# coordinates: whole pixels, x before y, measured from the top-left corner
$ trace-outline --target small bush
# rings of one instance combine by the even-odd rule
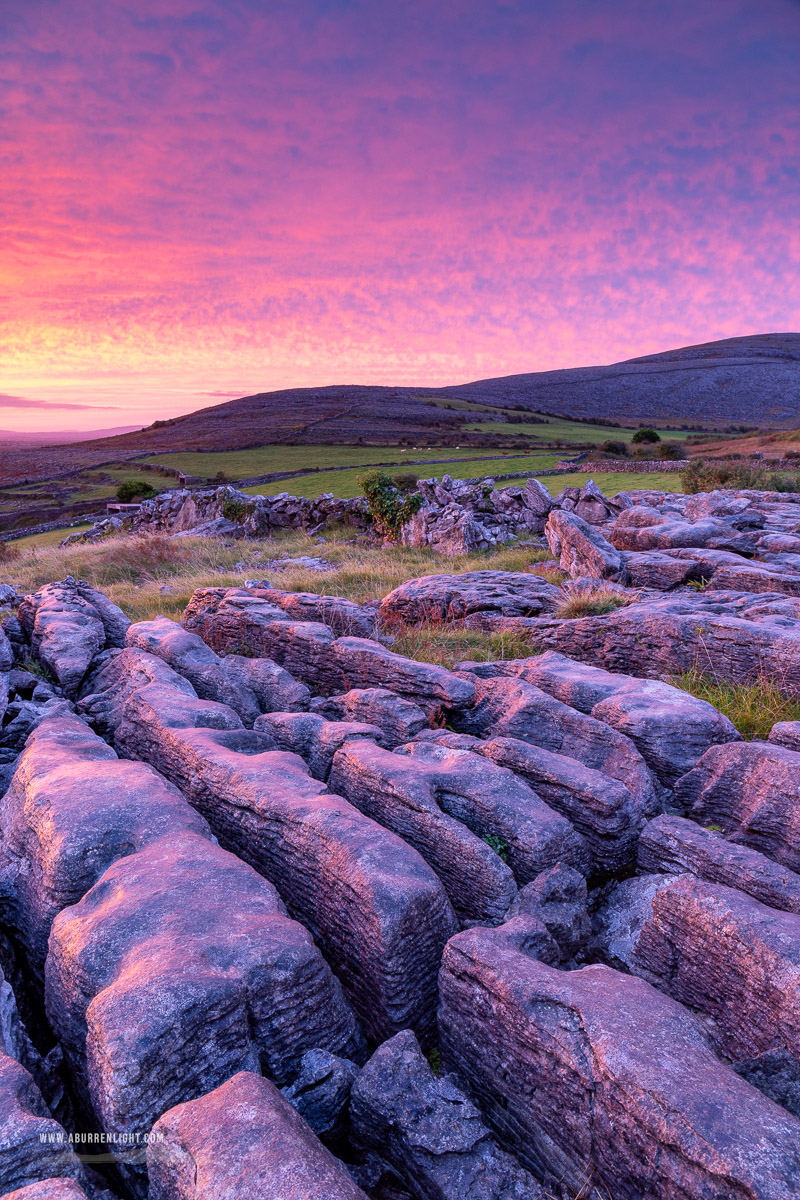
[[[684,458],[684,453],[679,445],[673,442],[662,442],[656,449],[656,458],[668,461],[676,461]]]
[[[564,600],[557,606],[554,614],[557,618],[566,619],[577,619],[589,616],[604,615],[626,605],[630,601],[624,595],[600,584],[596,589],[577,591],[566,595]]]
[[[723,459],[697,459],[691,461],[681,472],[681,480],[684,492],[691,494],[719,489],[741,489],[772,490],[780,492],[800,492],[800,473],[770,471],[761,466],[754,467],[745,462],[737,461],[731,458]]]
[[[392,482],[404,495],[414,492],[419,481],[419,477],[416,473],[410,472],[396,474],[392,478]]]
[[[143,480],[131,479],[122,482],[116,490],[116,499],[122,503],[129,503],[136,499],[146,499],[156,495],[156,492],[150,483]]]
[[[374,469],[359,477],[358,482],[366,499],[369,512],[376,529],[380,533],[395,540],[399,537],[402,527],[422,507],[423,499],[420,493],[414,492],[403,497],[402,493],[389,476],[379,469]]]
[[[0,563],[4,564],[12,562],[20,557],[20,552],[18,547],[12,542],[0,542]]]
[[[657,443],[661,441],[659,434],[653,428],[641,428],[635,432],[631,440],[634,444],[653,443]]]
[[[599,450],[606,454],[610,455],[617,458],[623,458],[628,456],[629,452],[627,444],[625,442],[613,440],[607,440],[599,444]]]
[[[483,837],[483,841],[505,862],[507,862],[509,845],[507,841],[499,835],[490,834]]]
[[[224,499],[222,506],[222,515],[228,520],[234,523],[239,524],[243,522],[247,515],[249,507],[247,503],[241,498],[234,496],[229,496]]]

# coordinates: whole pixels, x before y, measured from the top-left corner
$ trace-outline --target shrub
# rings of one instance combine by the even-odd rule
[[[398,473],[392,477],[392,483],[404,494],[412,493],[416,488],[419,478],[415,472]]]
[[[228,496],[223,500],[222,507],[222,515],[228,520],[234,523],[240,524],[244,521],[247,515],[249,506],[243,499],[235,496]]]
[[[481,839],[505,862],[507,862],[509,846],[507,841],[501,835],[489,834]]]
[[[20,558],[20,549],[11,542],[0,542],[0,563],[8,563]]]
[[[673,442],[663,442],[656,448],[656,455],[658,459],[672,461],[680,460],[684,457],[684,453],[679,445]]]
[[[358,482],[366,499],[369,513],[375,526],[379,533],[396,540],[403,526],[419,509],[424,501],[418,491],[405,496],[388,475],[376,468],[359,477]]]
[[[722,488],[733,489],[749,488],[759,490],[772,490],[780,492],[800,492],[800,473],[768,471],[762,466],[755,467],[748,464],[730,459],[697,459],[691,461],[681,472],[681,480],[684,492],[691,494]]]
[[[608,440],[600,443],[599,448],[604,453],[620,458],[627,457],[629,453],[627,443],[620,441]]]
[[[641,428],[634,433],[632,440],[633,444],[652,443],[657,443],[661,440],[659,435],[653,428]]]
[[[157,493],[150,483],[143,480],[130,479],[122,482],[118,487],[116,491],[116,498],[122,503],[128,503],[137,498],[144,499],[150,498]]]

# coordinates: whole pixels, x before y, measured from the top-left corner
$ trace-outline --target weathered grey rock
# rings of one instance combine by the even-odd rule
[[[329,627],[336,636],[356,636],[371,637],[375,630],[376,610],[370,606],[356,604],[343,598],[311,593],[296,593],[270,588],[247,589],[210,587],[198,589],[193,595],[184,614],[184,622],[187,628],[193,629],[198,618],[217,617],[224,623],[234,618],[237,610],[252,622],[262,615],[268,620],[274,619],[275,615],[282,614],[284,620],[320,623]]]
[[[380,728],[382,736],[382,744],[390,748],[411,740],[429,725],[425,713],[419,706],[385,688],[353,689],[341,696],[321,697],[311,701],[310,709],[330,720],[347,721],[359,721]]]
[[[529,783],[547,805],[569,819],[584,839],[590,850],[594,871],[605,877],[629,870],[635,861],[639,832],[647,818],[640,804],[622,783],[601,772],[585,766],[577,759],[549,751],[514,738],[492,738],[486,741],[468,735],[430,729],[419,734],[417,740],[431,741],[456,749],[472,750],[513,771]]]
[[[424,742],[411,743],[394,754],[368,741],[349,742],[335,755],[330,785],[348,797],[360,810],[387,825],[417,848],[440,876],[455,908],[467,920],[501,921],[516,892],[515,878],[523,884],[560,860],[588,870],[589,858],[585,845],[568,820],[555,813],[514,773],[467,752]]]
[[[561,567],[573,577],[588,576],[599,579],[610,578],[621,578],[624,574],[624,557],[598,530],[576,514],[555,510],[550,513],[545,530],[549,547],[554,556],[559,558]]]
[[[254,725],[254,730],[272,739],[270,749],[289,751],[304,759],[313,778],[324,782],[328,779],[335,754],[346,742],[355,739],[365,739],[382,742],[382,731],[376,726],[354,721],[331,721],[314,712],[274,713],[259,716]]]
[[[800,1056],[800,916],[771,909],[735,889],[687,876],[648,876],[627,880],[613,888],[597,913],[596,930],[609,960],[645,977],[669,995],[712,1018],[711,1037],[722,1052],[736,1059],[751,1058],[773,1048],[785,1048],[796,1057]]]
[[[638,679],[629,675],[615,674],[550,651],[545,654],[503,665],[505,670],[512,669],[519,677],[541,688],[564,703],[609,725],[630,738],[658,779],[670,786],[691,768],[711,745],[742,740],[731,721],[709,703],[661,681]]]
[[[252,658],[234,654],[229,654],[220,660],[221,667],[231,686],[237,689],[246,689],[253,694],[260,712],[286,712],[301,711],[308,708],[311,694],[307,686],[295,678],[286,670],[268,658]]]
[[[520,678],[498,677],[492,678],[475,678],[476,704],[472,709],[453,715],[450,722],[457,730],[488,738],[515,738],[565,756],[577,759],[585,765],[623,783],[637,802],[643,814],[652,816],[659,806],[655,783],[639,751],[628,737],[593,717],[579,712],[551,696],[540,688]]]
[[[56,913],[80,900],[112,862],[169,835],[189,832],[210,838],[210,832],[203,818],[190,807],[177,788],[146,764],[124,761],[81,720],[71,715],[45,720],[31,736],[19,760],[10,788],[0,800],[0,890],[4,919],[24,947],[32,973],[41,980],[51,925]]]
[[[546,517],[552,506],[552,497],[547,487],[534,477],[526,482],[524,491],[523,500],[526,506],[538,517]]]
[[[31,645],[32,652],[53,675],[68,697],[75,697],[93,658],[107,646],[120,646],[129,622],[121,610],[103,595],[88,585],[69,576],[62,581],[46,585],[33,595],[26,596],[19,608],[19,618]]]
[[[20,1063],[6,1055],[0,1053],[0,1192],[4,1195],[42,1180],[69,1179],[87,1184],[85,1173],[70,1144],[64,1129],[50,1114],[31,1076]],[[85,1194],[78,1190],[77,1196]]]
[[[5,1194],[3,1200],[87,1200],[87,1193],[74,1181],[67,1178],[56,1178],[34,1183]]]
[[[800,751],[800,721],[785,721],[776,723],[772,728],[768,736],[768,741],[794,751]]]
[[[149,1200],[253,1200],[257,1197],[271,1200],[367,1200],[340,1162],[324,1147],[292,1106],[268,1080],[243,1070],[205,1096],[174,1107],[159,1120],[153,1132],[163,1140],[148,1145]]]
[[[800,754],[777,745],[762,743],[730,743],[724,746],[711,747],[695,767],[678,781],[675,790],[676,798],[694,821],[706,826],[716,826],[732,842],[749,846],[793,871],[800,873]]]
[[[709,590],[736,590],[748,593],[781,593],[792,596],[800,596],[800,573],[776,564],[764,565],[742,559],[739,563],[722,566],[714,573],[709,585]]]
[[[76,707],[79,714],[83,716],[102,734],[113,734],[120,723],[126,701],[133,692],[151,683],[161,684],[196,699],[196,693],[191,683],[159,657],[138,649],[126,648],[114,651],[101,658],[86,682],[82,695]]]
[[[755,850],[743,845],[733,844],[719,833],[678,816],[663,814],[650,821],[641,832],[638,849],[638,866],[642,872],[680,874],[688,872],[708,881],[736,888],[767,905],[787,912],[800,913],[800,876]]]
[[[524,624],[534,647],[555,650],[606,669],[643,677],[656,677],[696,670],[714,675],[719,681],[752,682],[764,674],[778,678],[787,692],[800,694],[800,622],[795,611],[787,610],[798,602],[792,598],[765,597],[759,605],[756,597],[729,593],[701,593],[694,596],[683,595],[624,607],[606,615],[569,620],[541,619]],[[520,632],[521,618],[495,618],[494,628]]]
[[[0,672],[6,672],[11,670],[14,666],[15,658],[13,648],[4,630],[0,627]]]
[[[327,626],[319,623],[290,621],[283,610],[262,600],[257,593],[244,589],[231,591],[207,604],[203,591],[196,593],[184,615],[184,627],[197,634],[218,653],[239,653],[270,658],[315,689],[328,694],[339,694],[353,688],[387,687],[419,705],[427,713],[463,707],[472,703],[474,692],[468,680],[459,678],[442,667],[414,661],[393,653],[377,642],[357,637],[335,637]]]
[[[615,549],[623,551],[644,551],[691,547],[701,548],[715,544],[721,540],[730,540],[732,530],[720,521],[707,519],[694,522],[679,520],[663,521],[653,525],[633,527],[616,523],[610,532],[610,539]]]
[[[299,1074],[291,1084],[282,1088],[281,1092],[317,1135],[334,1139],[344,1133],[347,1122],[347,1113],[352,1085],[359,1073],[359,1067],[351,1061],[322,1050],[316,1049],[305,1052],[301,1061]]]
[[[415,1196],[428,1200],[461,1200],[465,1197],[481,1196],[495,1200],[538,1200],[544,1193],[531,1175],[493,1140],[480,1112],[451,1077],[435,1077],[412,1032],[405,1030],[380,1046],[359,1075],[352,1090],[351,1113],[354,1134],[361,1145],[372,1148],[386,1160]]]
[[[240,1069],[263,1069],[282,1083],[295,1073],[304,1052],[317,1046],[358,1058],[361,1036],[340,987],[305,929],[287,917],[275,889],[246,864],[196,833],[166,838],[114,863],[78,904],[59,913],[53,924],[46,967],[46,1008],[51,1025],[60,1039],[84,1100],[89,1100],[102,1129],[143,1135],[171,1104],[201,1095]]]
[[[385,624],[400,621],[410,624],[460,620],[474,612],[495,612],[511,616],[536,616],[543,612],[553,612],[561,597],[560,590],[537,575],[488,570],[468,572],[457,575],[430,575],[406,581],[383,598],[380,608],[381,619]]]
[[[126,753],[151,762],[179,784],[187,798],[205,815],[218,838],[275,883],[291,911],[310,928],[339,975],[370,1036],[381,1039],[408,1025],[425,1038],[430,1037],[436,1002],[436,973],[443,945],[457,925],[441,883],[417,852],[310,776],[300,757],[269,749],[271,742],[261,733],[244,730],[232,709],[154,685],[131,695],[116,736]]]
[[[752,1059],[741,1061],[733,1064],[733,1070],[772,1100],[781,1105],[794,1115],[800,1118],[800,1063],[785,1050],[773,1050]]]
[[[224,669],[224,661],[196,634],[188,632],[167,617],[160,618],[131,625],[126,636],[126,645],[160,657],[178,673],[188,679],[198,696],[230,705],[248,727],[262,711],[255,695],[242,679],[232,678]]]
[[[507,920],[522,915],[535,917],[542,922],[559,947],[562,961],[572,959],[582,951],[587,944],[591,931],[587,902],[587,886],[585,877],[572,868],[560,863],[542,873],[522,888],[508,910]]]
[[[616,1200],[675,1200],[679,1197],[724,1196],[729,1200],[784,1200],[800,1187],[800,1122],[759,1093],[714,1056],[686,1010],[642,980],[598,965],[567,972],[554,969],[522,953],[503,928],[471,929],[451,939],[445,952],[441,975],[440,1031],[443,1060],[471,1081],[491,1122],[547,1185],[579,1192],[590,1178],[598,1196],[608,1194]]]

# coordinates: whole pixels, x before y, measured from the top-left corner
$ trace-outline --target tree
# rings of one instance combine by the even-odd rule
[[[155,490],[150,483],[140,480],[130,479],[122,482],[117,489],[116,494],[118,501],[125,503],[131,502],[135,499],[148,499],[156,494]]]
[[[657,443],[661,440],[659,435],[653,428],[641,428],[633,434],[632,441],[635,444],[650,443]]]

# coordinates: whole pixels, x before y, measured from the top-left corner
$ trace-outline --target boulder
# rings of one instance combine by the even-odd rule
[[[103,735],[113,734],[120,722],[126,700],[135,691],[151,683],[162,684],[196,699],[196,693],[191,683],[159,657],[138,649],[126,648],[122,650],[114,650],[100,658],[85,684],[76,708],[78,713]]]
[[[244,589],[236,588],[209,587],[195,590],[183,616],[183,622],[186,628],[202,632],[194,627],[209,618],[218,618],[218,623],[235,627],[238,613],[249,624],[259,624],[262,617],[268,622],[276,617],[291,621],[320,623],[329,627],[336,636],[356,636],[371,637],[375,630],[376,610],[370,606],[356,604],[343,598],[311,593],[297,593],[262,587]]]
[[[794,751],[800,751],[800,721],[785,721],[776,723],[771,729],[767,740],[772,743]]]
[[[800,623],[795,612],[787,613],[785,606],[797,603],[789,597],[778,611],[778,596],[755,607],[755,598],[727,593],[699,594],[629,605],[606,615],[567,620],[542,619],[527,623],[525,630],[536,648],[553,650],[606,669],[643,677],[657,677],[697,670],[706,671],[722,681],[750,683],[765,675],[778,677],[787,692],[800,694]]]
[[[527,742],[560,755],[569,757],[622,783],[635,799],[643,815],[653,815],[659,806],[657,790],[650,772],[639,751],[628,737],[593,717],[582,713],[551,696],[542,689],[522,679],[499,676],[475,679],[476,703],[472,709],[452,716],[451,724],[457,731],[471,733],[484,738],[512,738]]]
[[[742,740],[731,721],[709,703],[664,682],[611,673],[598,667],[578,662],[551,650],[541,655],[503,665],[520,677],[542,689],[562,702],[607,724],[629,737],[657,778],[668,786],[692,768],[711,745]]]
[[[561,598],[560,590],[535,574],[485,570],[453,575],[429,575],[403,583],[384,598],[380,607],[381,620],[385,623],[400,621],[410,624],[459,620],[475,612],[494,612],[511,616],[536,616],[543,612],[553,612]]]
[[[370,1036],[381,1039],[404,1027],[413,1027],[424,1038],[430,1038],[436,1002],[436,973],[443,945],[455,928],[455,917],[438,878],[414,849],[362,814],[358,809],[311,777],[301,759],[293,754],[270,750],[271,740],[259,732],[244,730],[232,709],[154,685],[133,694],[126,704],[116,739],[126,754],[152,762],[179,785],[191,803],[203,813],[220,841],[274,882],[292,912],[310,928],[339,975]]]
[[[422,730],[428,727],[427,715],[419,706],[387,689],[377,688],[353,689],[339,696],[317,698],[310,703],[311,710],[332,721],[356,721],[379,727],[381,733],[381,743],[389,748],[410,741]]]
[[[675,789],[676,799],[693,820],[702,825],[717,827],[731,842],[749,846],[792,871],[800,874],[800,754],[777,745],[765,743],[731,743],[722,746],[711,747],[694,768],[679,780]]]
[[[14,667],[15,657],[13,647],[4,629],[0,628],[0,672],[5,672],[10,671]]]
[[[87,1193],[73,1180],[66,1178],[53,1178],[29,1185],[5,1194],[3,1200],[87,1200]]]
[[[0,889],[4,918],[24,948],[32,974],[41,981],[51,924],[61,909],[78,902],[114,861],[165,837],[187,832],[210,838],[210,832],[203,818],[189,806],[179,791],[150,766],[122,760],[76,716],[61,716],[44,721],[30,737],[8,790],[0,800]]]
[[[69,1180],[89,1187],[87,1178],[62,1126],[52,1118],[33,1079],[21,1064],[7,1055],[0,1054],[0,1193],[6,1194],[44,1180]],[[75,1194],[79,1197],[85,1195],[79,1188]],[[63,1200],[73,1199],[67,1191]],[[58,1197],[58,1191],[53,1191],[53,1198]],[[89,1190],[90,1197],[97,1194]],[[41,1192],[42,1198],[49,1193]]]
[[[609,578],[624,581],[624,558],[615,547],[602,536],[597,529],[574,513],[556,510],[550,512],[545,531],[549,547],[554,556],[559,558],[561,567],[573,577],[584,576],[601,579]]]
[[[355,739],[366,739],[382,743],[382,731],[376,726],[354,721],[331,721],[314,712],[282,713],[263,714],[255,722],[254,729],[271,740],[270,749],[290,751],[304,759],[313,778],[324,782],[328,779],[335,754],[346,742]]]
[[[762,1093],[791,1112],[795,1117],[800,1117],[800,1062],[785,1050],[773,1050],[754,1058],[732,1064],[736,1073],[759,1089]]]
[[[443,1062],[469,1078],[492,1124],[546,1185],[578,1194],[590,1178],[597,1193],[619,1200],[675,1200],[679,1197],[725,1196],[727,1200],[785,1200],[800,1187],[800,1123],[725,1066],[712,1054],[688,1011],[644,981],[597,964],[573,971],[559,971],[526,955],[503,928],[473,929],[457,934],[446,947],[441,974],[440,1032]]]
[[[63,581],[46,585],[33,595],[26,596],[19,607],[19,619],[30,642],[32,652],[51,673],[68,697],[74,698],[94,657],[107,646],[120,646],[130,623],[121,610],[102,594],[83,582],[68,576]]]
[[[512,1156],[498,1146],[478,1109],[452,1077],[434,1075],[411,1031],[402,1031],[378,1048],[353,1085],[351,1104],[352,1131],[359,1144],[378,1152],[415,1196],[427,1200],[462,1200],[466,1197],[489,1197],[493,1200],[540,1200],[545,1196],[537,1182]]]
[[[545,518],[549,513],[553,505],[552,497],[547,487],[537,479],[531,478],[526,481],[523,497],[524,504],[536,517]]]
[[[324,1136],[334,1140],[343,1135],[347,1122],[347,1113],[352,1085],[359,1073],[359,1067],[351,1061],[319,1049],[306,1051],[301,1061],[299,1074],[291,1084],[282,1088],[281,1092],[318,1136]]]
[[[61,912],[53,923],[46,969],[46,1008],[51,1025],[62,1043],[82,1101],[90,1105],[101,1130],[142,1136],[172,1103],[201,1095],[240,1069],[264,1070],[282,1084],[296,1073],[304,1051],[318,1046],[349,1057],[361,1054],[361,1036],[340,987],[305,929],[286,915],[275,889],[244,862],[195,833],[161,840],[114,863],[79,903]]]
[[[512,770],[529,784],[547,805],[567,818],[584,839],[590,851],[594,875],[607,876],[630,870],[635,861],[639,832],[647,819],[641,804],[621,782],[583,764],[577,759],[549,751],[514,738],[494,738],[484,741],[466,735],[435,731],[427,731],[439,744],[460,749],[468,749]]]
[[[800,916],[766,907],[741,891],[686,875],[645,876],[625,881],[610,890],[596,914],[596,933],[609,961],[640,975],[673,997],[711,1018],[710,1036],[721,1052],[735,1059],[751,1058],[773,1048],[783,1048],[800,1058]]]
[[[588,854],[581,838],[567,820],[548,808],[528,786],[511,772],[468,752],[417,741],[393,753],[367,741],[347,743],[335,756],[329,784],[349,798],[360,810],[389,827],[417,848],[439,875],[457,912],[466,920],[501,921],[516,892],[515,878],[524,884],[548,866],[563,861],[588,869]]]
[[[208,1094],[168,1110],[155,1125],[154,1134],[159,1139],[148,1146],[149,1200],[270,1200],[366,1200],[364,1192],[354,1183],[344,1166],[324,1147],[294,1108],[269,1081],[248,1071],[241,1071]]]
[[[721,833],[675,815],[663,814],[650,821],[641,832],[638,848],[638,865],[641,872],[679,874],[689,872],[701,879],[735,888],[776,909],[800,914],[800,876],[750,847],[729,842]]]
[[[471,681],[442,667],[409,659],[390,651],[378,643],[360,638],[341,638],[332,644],[330,650],[333,661],[340,673],[343,685],[338,691],[354,688],[386,687],[416,704],[428,715],[463,709],[473,704],[475,692]]]
[[[230,705],[238,713],[245,725],[250,726],[262,710],[255,695],[242,679],[232,679],[224,669],[224,661],[196,634],[188,632],[167,617],[159,617],[153,620],[130,625],[126,637],[126,645],[160,657],[179,674],[188,679],[198,696]]]
[[[587,905],[587,886],[585,876],[562,863],[543,872],[522,888],[508,910],[507,920],[522,915],[536,918],[541,921],[559,947],[562,961],[573,959],[582,952],[589,939],[591,928]]]

